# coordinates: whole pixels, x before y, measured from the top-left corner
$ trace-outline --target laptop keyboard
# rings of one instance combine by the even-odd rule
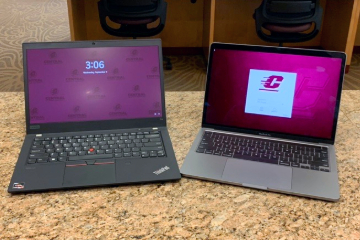
[[[206,131],[205,131],[196,152],[200,153],[216,155],[247,160],[267,163],[299,168],[328,172],[330,171],[328,157],[328,151],[327,147],[323,147],[286,142],[264,139],[247,137],[236,135]]]
[[[133,157],[142,158],[150,158],[163,157],[166,155],[160,131],[144,132],[135,132],[113,133],[105,134],[83,135],[73,135],[57,137],[35,137],[34,141],[33,141],[27,163],[30,164],[54,162],[61,162],[89,160],[123,158]]]

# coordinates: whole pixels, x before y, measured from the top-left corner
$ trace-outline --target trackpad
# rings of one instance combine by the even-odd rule
[[[102,165],[97,165],[75,166],[68,166],[65,168],[65,172],[63,184],[65,186],[92,186],[104,184],[108,184],[115,183],[115,164],[104,164]]]
[[[256,162],[229,158],[227,161],[222,177],[222,179],[229,182],[240,183],[246,186],[250,186],[262,188],[280,189],[291,189],[292,173],[291,167],[282,166],[263,163]]]

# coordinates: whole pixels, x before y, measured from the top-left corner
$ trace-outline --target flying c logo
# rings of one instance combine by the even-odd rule
[[[277,89],[281,86],[280,85],[284,79],[284,77],[280,76],[271,75],[270,77],[267,77],[267,79],[262,81],[261,82],[264,88],[260,88],[259,90],[264,91],[271,91],[276,92],[280,91]]]
[[[285,72],[264,70],[254,69],[250,69],[249,73],[248,88],[246,98],[245,111],[246,113],[270,116],[291,118],[296,84],[297,73],[293,72]]]

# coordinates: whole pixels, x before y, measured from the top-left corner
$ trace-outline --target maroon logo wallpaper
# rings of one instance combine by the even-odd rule
[[[95,86],[97,87],[94,87],[90,94],[88,94],[87,98],[90,100],[98,100],[103,99],[107,96],[104,94],[103,95],[101,88],[99,86]]]
[[[159,109],[160,107],[160,102],[155,102],[153,105],[155,109]]]
[[[52,90],[51,88],[49,95],[46,97],[44,98],[48,101],[62,101],[66,99],[64,97],[62,93],[61,95],[60,92],[58,88],[53,88]]]
[[[79,77],[80,73],[78,69],[72,69],[70,73],[71,77],[68,77],[64,80],[66,80],[66,82],[80,82],[84,81],[84,78],[80,76]]]
[[[33,115],[37,115],[38,113],[38,108],[34,108],[32,109],[31,110],[31,114]]]
[[[59,92],[60,91],[56,88],[55,88],[51,90],[51,95],[57,95]]]
[[[147,74],[147,79],[158,79],[160,77],[159,72],[159,68],[156,66],[155,66],[150,70],[150,74]]]
[[[37,77],[37,72],[33,70],[34,71],[30,71],[29,76],[28,82],[31,84],[38,83],[42,83],[43,81],[42,79],[38,78]]]
[[[36,107],[35,107],[31,109],[30,112],[30,117],[31,121],[42,121],[46,118],[41,114],[39,113],[39,109]]]
[[[49,58],[48,60],[44,60],[44,64],[49,65],[57,64],[61,64],[63,63],[62,60],[58,59],[58,55],[57,52],[53,51],[49,53]]]
[[[109,116],[114,117],[122,117],[127,116],[127,112],[126,111],[122,111],[122,106],[119,102],[117,105],[116,103],[113,107],[113,111],[109,112]]]
[[[121,110],[121,105],[119,104],[117,104],[114,106],[114,110],[117,111]]]
[[[133,88],[134,93],[135,92],[138,92],[140,90],[140,86],[139,85],[135,85]]]
[[[50,59],[53,59],[57,57],[57,53],[55,52],[51,52],[49,55]]]
[[[85,119],[87,118],[87,114],[82,112],[81,109],[82,108],[78,105],[74,107],[73,107],[69,114],[68,113],[68,118],[69,120],[80,119]]]
[[[124,80],[125,78],[124,76],[120,75],[120,73],[119,68],[115,68],[111,71],[112,75],[107,76],[107,80],[117,81],[120,80]]]
[[[133,49],[131,52],[130,57],[126,58],[126,61],[129,62],[135,62],[141,61],[145,60],[140,56],[139,57],[139,53],[137,49]]]
[[[33,78],[35,78],[37,75],[36,71],[31,71],[30,73],[30,77]]]

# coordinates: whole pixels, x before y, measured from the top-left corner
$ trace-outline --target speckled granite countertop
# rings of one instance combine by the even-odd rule
[[[340,202],[332,203],[251,189],[185,178],[176,183],[153,184],[52,192],[12,196],[6,192],[25,133],[23,93],[0,93],[1,122],[0,137],[0,174],[1,178],[0,211],[0,239],[360,239],[360,91],[344,91],[341,107],[336,144],[341,195]],[[200,127],[202,110],[203,92],[167,92],[166,97],[169,130],[180,167]]]

